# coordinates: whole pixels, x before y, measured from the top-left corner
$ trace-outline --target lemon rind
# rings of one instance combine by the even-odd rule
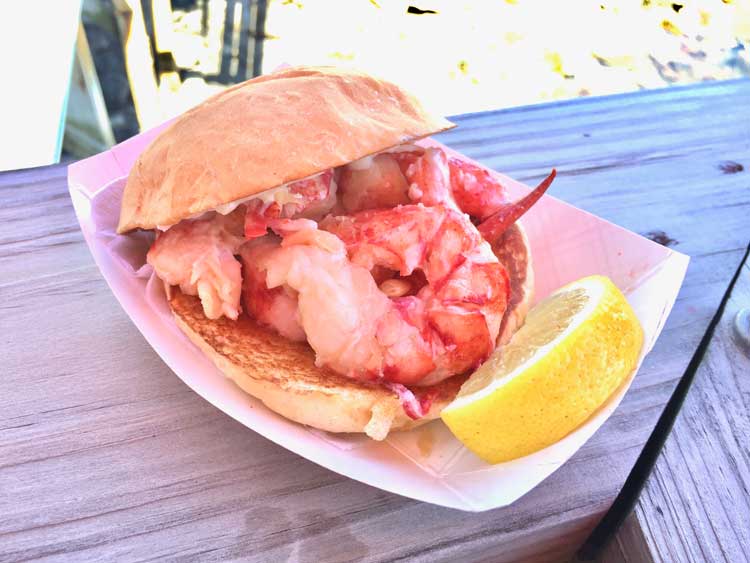
[[[545,299],[553,298],[561,293],[582,287],[590,298],[582,310],[574,315],[565,330],[547,344],[541,347],[526,361],[518,366],[511,372],[493,380],[491,384],[478,391],[465,395],[460,394],[442,412],[447,413],[460,409],[473,402],[481,400],[502,388],[527,370],[534,364],[554,350],[559,343],[563,342],[595,312],[607,293],[607,284],[597,275],[562,286]],[[506,346],[513,346],[513,338]],[[523,330],[523,326],[519,331]]]

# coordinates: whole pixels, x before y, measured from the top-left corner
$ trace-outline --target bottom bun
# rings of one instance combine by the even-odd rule
[[[509,228],[505,232],[492,246],[493,251],[508,272],[510,281],[510,296],[505,314],[502,321],[498,338],[497,344],[502,345],[509,342],[515,332],[523,325],[533,297],[534,289],[534,275],[528,238],[524,230],[518,222]]]
[[[314,352],[307,343],[293,342],[259,325],[244,312],[236,322],[223,317],[217,320],[205,318],[199,298],[182,294],[177,288],[172,288],[169,300],[177,325],[213,362],[221,371],[247,393],[259,399],[270,409],[293,421],[326,431],[341,433],[364,433],[376,440],[383,440],[390,431],[413,428],[439,417],[440,413],[456,396],[467,375],[454,376],[435,385],[410,388],[417,398],[432,397],[430,409],[424,417],[414,420],[407,416],[396,393],[380,385],[355,380],[316,366]],[[514,225],[493,250],[508,270],[511,280],[511,296],[498,341],[506,343],[524,320],[532,294],[533,278],[528,252],[528,242],[521,228]]]
[[[259,325],[244,313],[236,322],[223,317],[217,320],[205,318],[199,299],[173,289],[170,303],[177,325],[214,363],[220,370],[244,391],[259,399],[269,408],[287,418],[306,425],[331,432],[364,433],[377,440],[383,440],[391,430],[412,428],[438,417],[443,408],[454,399],[466,377],[456,376],[433,386],[412,388],[417,398],[435,395],[427,415],[415,421],[406,415],[396,394],[382,386],[351,379],[315,365],[313,350],[305,343],[293,342]]]

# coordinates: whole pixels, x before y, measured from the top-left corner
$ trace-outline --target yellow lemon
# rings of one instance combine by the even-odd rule
[[[589,418],[635,369],[643,343],[643,330],[633,310],[620,290],[605,276],[590,276],[564,286],[542,301],[529,312],[525,323],[508,344],[500,348],[466,381],[456,399],[442,411],[441,417],[458,439],[472,451],[487,462],[496,463],[522,457],[559,441]]]

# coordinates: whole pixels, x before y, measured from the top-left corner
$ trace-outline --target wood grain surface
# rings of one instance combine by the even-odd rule
[[[617,412],[567,464],[513,506],[479,514],[464,513],[402,498],[339,476],[289,452],[241,426],[190,391],[153,352],[118,305],[94,265],[78,228],[66,190],[64,166],[0,174],[0,338],[2,342],[0,397],[0,560],[121,560],[380,561],[447,561],[564,560],[580,545],[616,495],[719,302],[750,237],[748,182],[750,125],[739,109],[750,97],[750,81],[732,82],[573,101],[458,117],[459,128],[439,137],[452,147],[531,184],[555,165],[560,174],[550,193],[634,231],[646,234],[693,257],[686,281],[664,331]],[[702,393],[689,422],[708,411],[712,416],[674,431],[688,460],[664,455],[670,470],[660,465],[636,516],[645,519],[651,549],[671,558],[664,545],[677,527],[698,544],[706,538],[684,526],[701,503],[713,502],[700,518],[731,530],[738,517],[747,521],[747,504],[725,502],[747,485],[747,427],[720,412],[725,401],[747,401],[747,382],[734,371],[732,391],[716,358],[714,391]],[[691,480],[689,473],[702,457],[721,477],[712,489]],[[737,553],[719,540],[704,553],[684,549],[686,558]],[[717,431],[732,428],[736,441],[707,446],[712,436],[699,423]],[[651,506],[662,507],[664,523],[654,521]],[[728,174],[727,161],[743,165],[745,170]]]
[[[631,512],[622,524],[615,537],[604,548],[596,560],[602,563],[652,563],[654,560],[649,543],[645,538],[640,524],[634,512]]]
[[[750,307],[750,263],[746,262],[688,396],[675,423],[675,427],[647,484],[635,513],[646,543],[655,560],[664,562],[717,561],[745,562],[750,560],[750,432],[750,349],[734,333],[734,318],[740,309]]]

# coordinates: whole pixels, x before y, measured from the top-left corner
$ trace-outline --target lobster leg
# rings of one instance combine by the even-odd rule
[[[552,183],[556,175],[556,171],[554,168],[547,178],[540,183],[534,190],[516,202],[505,205],[486,219],[478,226],[478,230],[487,241],[491,243],[495,241],[513,224],[540,199]]]

